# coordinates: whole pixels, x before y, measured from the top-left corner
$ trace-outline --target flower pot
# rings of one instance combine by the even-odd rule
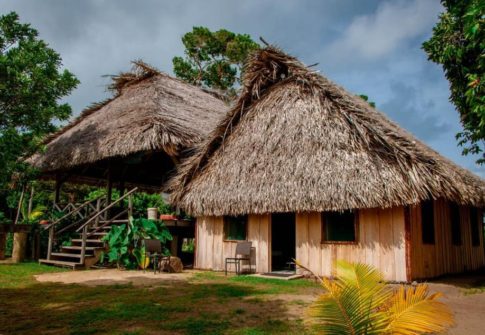
[[[175,215],[167,214],[161,214],[160,216],[160,220],[165,221],[173,220],[177,220],[177,217]]]
[[[157,220],[158,213],[158,209],[156,208],[147,208],[147,215],[148,219],[153,220]]]

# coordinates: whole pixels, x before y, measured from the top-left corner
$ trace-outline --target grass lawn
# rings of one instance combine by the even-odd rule
[[[265,279],[247,276],[233,277],[225,277],[220,273],[204,272],[196,273],[186,282],[162,282],[147,286],[120,285],[84,286],[71,284],[45,283],[36,282],[32,275],[40,273],[66,270],[30,263],[17,265],[0,265],[0,334],[185,334],[222,334],[245,335],[276,334],[312,334],[303,324],[302,317],[313,295],[319,292],[318,284],[305,280],[283,281],[275,279]]]

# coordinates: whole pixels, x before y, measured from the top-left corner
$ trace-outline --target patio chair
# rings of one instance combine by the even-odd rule
[[[236,273],[238,276],[241,272],[241,261],[249,261],[249,269],[250,273],[252,272],[251,261],[251,255],[252,241],[246,241],[244,242],[238,242],[236,248],[235,257],[231,258],[225,258],[225,275],[227,276],[228,265],[234,264],[236,268]]]
[[[151,262],[152,262],[153,266],[154,274],[158,269],[160,272],[160,261],[162,257],[162,245],[160,240],[154,239],[143,239],[143,244],[145,248],[145,252],[148,257],[149,257]]]

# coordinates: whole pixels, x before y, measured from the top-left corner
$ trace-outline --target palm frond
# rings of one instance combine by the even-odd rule
[[[450,327],[454,324],[454,317],[449,307],[443,303],[437,300],[441,295],[440,293],[429,295],[428,285],[422,284],[415,287],[407,287],[401,286],[390,300],[389,306],[386,310],[390,323],[387,328],[387,334],[408,335],[432,333],[440,333]]]
[[[321,295],[311,307],[309,315],[313,322],[315,328],[325,334],[377,334],[385,328],[385,319],[377,308],[383,304],[391,297],[391,293],[381,281],[383,276],[378,271],[371,267],[363,264],[352,264],[345,262],[337,262],[337,272],[339,275],[336,280],[322,279],[322,285],[328,293]]]

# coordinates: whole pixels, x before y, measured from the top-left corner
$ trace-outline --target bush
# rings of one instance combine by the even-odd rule
[[[119,268],[134,269],[139,266],[144,268],[146,260],[146,255],[144,247],[141,242],[145,239],[157,239],[161,241],[164,255],[169,255],[169,252],[165,245],[167,241],[172,240],[172,237],[167,227],[160,221],[150,220],[143,218],[136,219],[130,218],[129,223],[112,227],[108,235],[102,239],[108,242],[109,250],[107,254],[109,262],[116,263]],[[101,261],[105,258],[103,254]]]

